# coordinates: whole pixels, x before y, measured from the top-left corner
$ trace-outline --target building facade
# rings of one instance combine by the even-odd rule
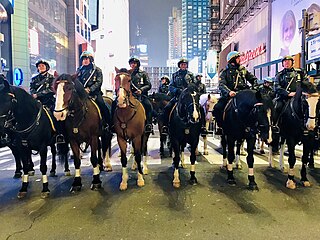
[[[160,80],[162,76],[167,75],[171,79],[172,74],[178,70],[178,68],[176,67],[146,67],[142,69],[148,73],[148,74],[152,87],[150,91],[149,91],[150,93],[154,92],[158,92],[158,90],[161,80]]]
[[[181,58],[182,54],[182,11],[175,7],[172,10],[172,16],[169,17],[168,26],[168,44],[169,42],[168,51],[168,60],[178,59]]]

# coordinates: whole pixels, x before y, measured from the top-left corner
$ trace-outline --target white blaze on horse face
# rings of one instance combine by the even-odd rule
[[[267,116],[269,125],[269,129],[267,143],[271,143],[272,141],[272,130],[270,126],[271,126],[271,109],[268,109],[267,112]]]
[[[118,94],[118,107],[121,108],[125,108],[126,106],[126,93],[124,89],[124,88],[121,87],[122,85],[123,77],[124,79],[125,75],[121,75],[119,76],[120,78],[120,89],[119,87]]]
[[[196,121],[198,121],[199,117],[199,114],[196,108],[195,98],[196,94],[194,91],[191,95],[192,97],[194,109],[193,107],[193,119]]]
[[[306,100],[308,103],[309,109],[309,113],[306,125],[306,128],[309,130],[314,130],[314,129],[316,125],[316,115],[317,115],[316,111],[316,107],[318,100],[319,97],[318,94],[314,94],[316,95],[309,95],[309,96]]]
[[[59,84],[58,82],[56,96],[55,109],[54,114],[55,118],[59,121],[64,121],[66,118],[67,114],[67,110],[65,109],[62,111],[61,111],[64,107],[64,88],[65,84],[64,82],[60,82]]]

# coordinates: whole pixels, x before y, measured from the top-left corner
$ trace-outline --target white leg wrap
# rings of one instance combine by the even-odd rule
[[[180,170],[176,169],[175,168],[174,175],[173,183],[179,183],[180,182],[179,177],[179,171]]]
[[[254,171],[253,168],[249,168],[248,170],[248,174],[249,176],[253,176],[254,175]]]
[[[76,169],[75,172],[75,177],[80,177],[81,175],[81,170],[80,169]]]
[[[294,176],[294,169],[291,169],[290,167],[288,174]]]
[[[23,175],[22,180],[25,184],[26,183],[28,182],[29,175]]]
[[[190,171],[196,172],[195,171],[195,164],[193,164],[192,166],[191,164]]]
[[[48,183],[48,176],[46,175],[42,175],[42,182],[44,183]]]
[[[227,166],[227,170],[232,171],[233,169],[233,165],[228,163]]]
[[[95,167],[94,169],[93,167],[93,175],[99,175],[100,173],[99,167]]]

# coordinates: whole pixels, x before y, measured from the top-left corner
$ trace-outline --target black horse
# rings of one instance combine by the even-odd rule
[[[257,133],[260,132],[261,139],[265,141],[271,142],[270,120],[271,118],[272,101],[270,97],[261,94],[259,91],[247,89],[239,92],[228,103],[224,111],[224,115],[222,127],[223,127],[223,131],[226,136],[228,151],[228,161],[227,170],[228,176],[227,181],[231,186],[236,184],[233,174],[232,164],[235,159],[234,148],[236,142],[241,142],[245,139],[247,143],[247,162],[249,170],[248,178],[249,182],[248,187],[249,190],[258,190],[258,187],[255,181],[253,171],[254,158],[253,155],[254,147]]]
[[[289,167],[288,178],[285,186],[290,189],[296,189],[296,183],[294,177],[294,168],[296,161],[295,148],[298,143],[302,142],[303,146],[302,166],[300,172],[302,186],[309,187],[310,183],[307,177],[306,168],[309,161],[309,155],[314,147],[312,141],[310,141],[310,137],[312,138],[313,131],[316,127],[317,113],[316,113],[319,94],[316,88],[312,83],[305,84],[297,84],[296,94],[289,100],[288,100],[283,109],[280,116],[278,125],[280,130],[280,137],[284,139],[287,145],[289,154],[288,159]]]
[[[160,135],[160,155],[162,156],[166,155],[164,153],[164,147],[167,142],[168,149],[170,158],[172,155],[172,150],[170,141],[166,141],[169,140],[166,135],[162,134],[163,121],[161,117],[164,107],[168,104],[171,99],[171,97],[166,94],[162,93],[154,93],[148,96],[153,107],[154,112],[153,117],[157,122]]]
[[[45,198],[48,197],[50,192],[48,187],[47,166],[46,162],[47,160],[47,147],[54,143],[55,139],[55,128],[53,124],[53,121],[48,112],[44,107],[23,89],[9,85],[8,81],[4,81],[0,86],[0,132],[3,133],[10,130],[14,135],[15,143],[20,154],[23,165],[23,181],[21,189],[19,191],[18,198],[26,197],[28,185],[28,173],[30,169],[30,154],[32,149],[40,153],[40,170],[42,174],[43,187],[41,197]]]
[[[177,103],[174,107],[170,114],[169,126],[170,134],[170,139],[172,147],[174,151],[174,156],[173,160],[174,164],[174,172],[173,187],[180,188],[179,169],[180,155],[188,142],[190,145],[190,160],[191,164],[190,175],[191,175],[190,182],[192,185],[197,183],[197,179],[195,173],[196,149],[198,145],[201,127],[201,117],[199,101],[199,95],[197,94],[197,90],[195,86],[191,84],[189,87],[182,91],[180,95]]]

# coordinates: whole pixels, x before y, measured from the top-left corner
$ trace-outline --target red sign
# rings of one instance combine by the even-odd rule
[[[266,52],[266,47],[265,43],[263,43],[253,50],[249,50],[241,54],[240,59],[240,64],[243,65],[244,65],[251,60]]]

